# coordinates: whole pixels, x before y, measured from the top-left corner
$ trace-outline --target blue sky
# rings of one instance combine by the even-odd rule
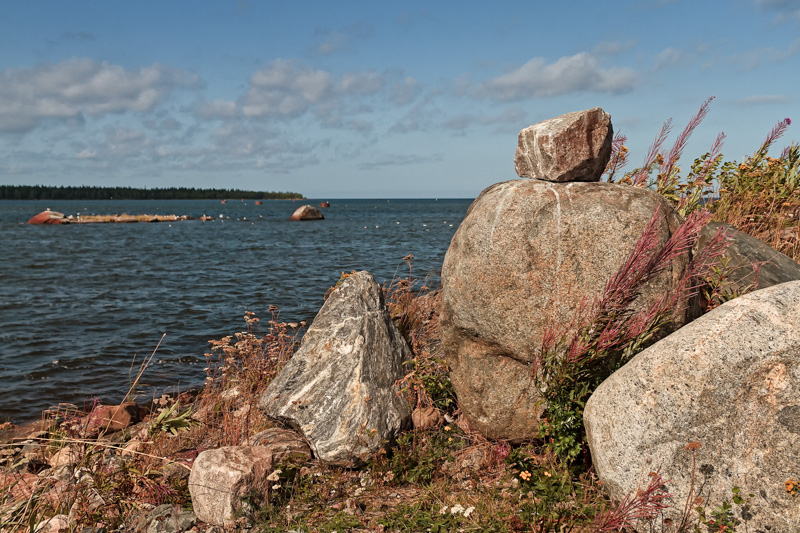
[[[683,165],[707,151],[720,131],[728,135],[722,153],[739,161],[757,148],[773,125],[787,117],[800,121],[800,0],[645,0],[594,2],[376,2],[136,1],[8,1],[0,3],[0,184],[96,185],[217,187],[301,192],[312,198],[473,197],[490,184],[515,177],[513,162],[518,132],[531,124],[563,113],[599,106],[611,114],[614,129],[627,135],[632,164],[640,163],[664,120],[674,118],[673,138],[708,97],[716,97],[707,118],[694,134],[684,156]],[[795,122],[779,145],[799,139]]]

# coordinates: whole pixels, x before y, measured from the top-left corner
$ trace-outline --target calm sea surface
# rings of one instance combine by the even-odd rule
[[[244,330],[244,311],[252,311],[266,320],[271,303],[279,307],[283,321],[311,321],[322,304],[325,291],[337,281],[342,271],[369,270],[381,284],[409,271],[402,257],[414,254],[414,276],[437,275],[450,240],[472,201],[466,200],[333,200],[322,222],[292,222],[287,219],[300,202],[266,200],[263,205],[229,200],[226,205],[216,201],[0,201],[0,422],[8,419],[18,422],[38,418],[42,410],[66,401],[80,405],[93,395],[105,402],[120,402],[134,378],[140,362],[154,351],[163,333],[167,333],[137,388],[137,399],[145,401],[166,391],[182,390],[202,384],[207,341]],[[24,222],[47,207],[63,213],[212,215],[214,222],[187,221],[168,223],[104,224],[33,226]]]

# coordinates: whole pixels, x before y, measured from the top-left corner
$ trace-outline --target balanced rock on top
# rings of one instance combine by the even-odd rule
[[[533,125],[520,131],[515,158],[515,168],[518,175],[524,178],[532,178],[555,182],[592,181],[599,181],[602,174],[610,158],[613,132],[609,114],[597,107],[589,110],[568,113]]]

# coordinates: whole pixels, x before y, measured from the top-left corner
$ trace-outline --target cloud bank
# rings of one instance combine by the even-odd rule
[[[73,58],[54,64],[43,64],[30,68],[6,70],[0,73],[0,131],[11,132],[27,132],[47,120],[82,121],[84,115],[98,116],[111,113],[136,112],[148,112],[178,89],[199,89],[203,84],[197,75],[184,70],[155,63],[151,66],[133,70],[127,70],[120,66],[84,58]]]
[[[632,69],[615,67],[602,68],[595,57],[584,51],[575,55],[562,57],[552,63],[547,63],[546,59],[540,57],[534,58],[512,71],[481,84],[476,91],[477,96],[487,97],[504,102],[518,101],[532,98],[556,96],[571,93],[588,91],[603,92],[622,92],[632,89],[636,80],[636,74]]]

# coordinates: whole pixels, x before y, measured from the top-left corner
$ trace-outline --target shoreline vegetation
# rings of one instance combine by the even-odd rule
[[[581,532],[631,532],[634,525],[656,517],[669,493],[658,471],[649,473],[649,484],[617,503],[608,498],[593,470],[581,424],[564,425],[565,416],[582,418],[581,406],[595,386],[573,369],[559,366],[554,347],[550,371],[559,379],[542,385],[553,391],[540,438],[518,445],[488,440],[472,430],[460,411],[442,353],[439,317],[441,290],[413,277],[412,256],[405,257],[409,273],[383,288],[390,315],[411,349],[406,376],[397,384],[415,410],[414,428],[400,435],[392,449],[374,454],[363,469],[344,469],[313,461],[303,464],[283,463],[267,478],[271,483],[266,499],[233,529],[260,532],[402,531]],[[266,387],[294,354],[306,324],[283,321],[274,305],[263,322],[252,312],[245,313],[246,330],[209,343],[206,386],[197,394],[168,395],[151,401],[151,411],[138,422],[112,432],[109,423],[98,424],[98,398],[90,398],[85,407],[63,406],[44,413],[42,422],[11,443],[6,429],[0,473],[0,521],[3,531],[36,531],[36,526],[57,515],[69,520],[69,530],[150,531],[147,524],[167,515],[176,523],[192,513],[188,482],[192,462],[201,450],[246,444],[252,436],[277,424],[256,407]],[[709,152],[696,160],[683,175],[677,163],[688,136],[707,112],[707,101],[670,150],[661,150],[671,124],[667,122],[646,156],[643,166],[621,175],[619,171],[629,158],[624,136],[617,136],[604,180],[657,190],[687,219],[711,219],[735,226],[798,261],[800,257],[800,148],[793,143],[777,158],[767,157],[768,148],[789,126],[789,119],[780,122],[753,156],[740,163],[722,161],[721,136]],[[747,497],[734,488],[728,501],[687,501],[684,519],[668,528],[673,533],[708,531],[747,531]],[[724,264],[702,280],[712,291],[704,295],[709,310],[741,294],[729,291],[729,273]],[[626,361],[641,349],[622,334],[609,349],[587,335],[587,350],[601,358],[613,351],[626,354]],[[175,531],[211,531],[209,524],[188,521]],[[800,484],[790,478],[785,490],[793,495]],[[141,364],[139,375],[147,371],[148,359]],[[622,332],[629,326],[620,312]],[[703,198],[718,198],[707,206]],[[692,442],[691,454],[701,445]]]
[[[294,192],[270,192],[248,191],[236,189],[203,189],[183,187],[155,188],[82,186],[0,185],[0,200],[210,200],[240,199],[255,200],[284,200],[305,199],[304,195]]]

